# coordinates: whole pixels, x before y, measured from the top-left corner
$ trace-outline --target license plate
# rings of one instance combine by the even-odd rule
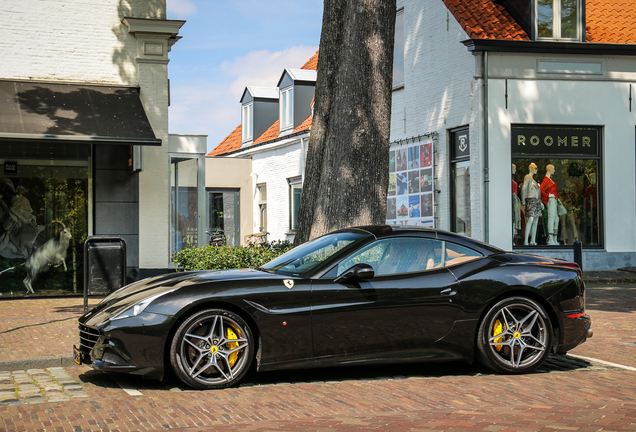
[[[81,354],[79,349],[74,345],[73,348],[73,358],[76,364],[81,365],[82,361],[81,360]]]

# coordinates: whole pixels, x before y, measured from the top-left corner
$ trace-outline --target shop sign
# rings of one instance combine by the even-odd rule
[[[469,132],[468,127],[459,131],[454,132],[451,134],[452,144],[452,154],[451,156],[453,160],[462,159],[467,159],[470,157]]]
[[[591,127],[543,126],[511,126],[512,146],[512,154],[519,155],[559,155],[563,156],[572,155],[599,156],[599,128]]]
[[[5,161],[4,164],[4,174],[7,175],[13,174],[17,174],[18,170],[18,164],[17,162]]]

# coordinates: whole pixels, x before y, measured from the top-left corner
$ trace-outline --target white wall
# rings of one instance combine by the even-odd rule
[[[0,77],[7,79],[25,79],[45,81],[85,82],[138,85],[137,69],[134,60],[137,49],[135,38],[128,33],[126,26],[121,23],[123,17],[166,19],[165,0],[129,0],[125,2],[117,0],[93,0],[89,2],[82,0],[1,0],[0,5],[2,49],[0,55]]]
[[[282,141],[248,152],[252,159],[254,208],[253,217],[253,232],[258,232],[259,215],[258,200],[256,193],[256,185],[264,183],[267,185],[267,230],[270,234],[268,240],[293,240],[294,236],[290,232],[289,222],[290,218],[290,195],[288,179],[304,175],[304,153],[301,146],[302,138],[296,137],[288,140]],[[307,138],[308,134],[302,136]]]
[[[566,76],[536,74],[537,56],[519,55],[505,57],[491,54],[489,60],[490,66],[489,79],[490,135],[491,197],[507,197],[504,204],[498,199],[491,199],[490,208],[491,243],[509,249],[512,243],[511,229],[500,229],[510,226],[510,211],[501,210],[511,208],[510,185],[510,169],[511,156],[510,123],[533,124],[602,126],[602,175],[605,249],[609,252],[636,252],[636,192],[635,173],[636,153],[634,144],[636,125],[636,102],[629,112],[629,83],[636,81],[636,59],[632,59],[631,74],[624,72],[626,59],[614,59],[541,56],[542,59],[603,62],[604,71],[603,75],[593,76],[570,75]],[[505,75],[508,79],[508,108],[505,107]]]
[[[397,6],[405,8],[405,88],[393,92],[391,141],[412,137],[431,132],[438,132],[435,144],[435,188],[441,192],[435,195],[436,228],[450,229],[449,129],[470,125],[471,159],[471,194],[478,204],[482,191],[482,183],[480,142],[479,107],[480,88],[475,77],[475,59],[460,42],[468,37],[442,2],[424,2],[417,0],[399,0]],[[472,207],[472,236],[479,239],[482,234],[482,211],[476,206]]]
[[[139,40],[121,20],[125,17],[166,20],[166,5],[164,0],[1,0],[0,15],[3,21],[0,30],[2,45],[0,52],[0,79],[27,80],[49,82],[61,81],[70,83],[139,86],[141,100],[155,134],[165,144],[160,147],[144,148],[144,170],[139,177],[139,245],[140,251],[139,264],[140,268],[167,268],[169,264],[169,190],[168,127],[167,36],[163,37],[164,54],[138,60],[143,54],[140,50]]]

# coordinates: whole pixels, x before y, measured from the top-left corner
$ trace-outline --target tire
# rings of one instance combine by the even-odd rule
[[[217,389],[229,387],[239,382],[249,370],[254,356],[254,345],[252,332],[244,320],[235,313],[220,309],[210,309],[195,313],[184,321],[177,330],[173,338],[170,348],[170,361],[173,369],[178,378],[188,386],[198,389]]]
[[[518,374],[529,373],[541,366],[551,351],[553,330],[550,319],[542,306],[533,300],[523,297],[512,297],[503,300],[494,305],[485,315],[479,327],[477,338],[477,350],[481,363],[495,371],[508,374]]]

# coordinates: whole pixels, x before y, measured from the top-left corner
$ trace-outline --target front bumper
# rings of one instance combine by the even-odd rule
[[[76,363],[85,364],[97,370],[123,372],[140,375],[149,378],[162,378],[164,374],[164,357],[167,337],[174,322],[174,318],[164,315],[149,313],[143,313],[137,316],[103,323],[97,323],[90,319],[79,323],[80,345],[74,352]]]

